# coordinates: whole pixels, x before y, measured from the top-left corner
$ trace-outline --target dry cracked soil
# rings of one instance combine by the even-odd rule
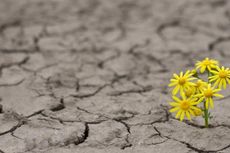
[[[170,91],[167,87],[172,73],[191,68],[196,61],[208,56],[216,59],[226,66],[230,66],[230,1],[226,0],[0,0],[0,153],[139,153],[230,153],[230,99],[229,88],[224,99],[216,101],[210,129],[203,128],[202,119],[197,119],[190,122],[179,122],[169,112]]]

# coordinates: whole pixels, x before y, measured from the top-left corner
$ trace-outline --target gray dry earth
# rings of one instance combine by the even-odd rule
[[[215,102],[215,110],[211,110],[214,117],[211,121],[211,129],[203,129],[201,118],[188,122],[180,122],[168,113],[168,103],[171,99],[167,85],[173,72],[192,68],[194,62],[205,57],[213,57],[226,66],[230,66],[230,1],[226,0],[0,0],[0,93],[2,109],[0,115],[0,153],[151,153],[230,153],[230,102],[229,89],[225,92],[226,98]]]

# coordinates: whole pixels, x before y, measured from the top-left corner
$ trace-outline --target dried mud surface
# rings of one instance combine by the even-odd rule
[[[203,128],[201,119],[197,119],[191,122],[179,122],[169,113],[167,102],[171,101],[167,85],[172,73],[192,68],[194,62],[205,57],[214,57],[226,66],[230,66],[230,1],[226,0],[0,0],[0,153],[130,153],[147,153],[151,152],[162,153],[230,153],[230,113],[229,90],[225,92],[226,98],[216,101],[210,130]]]

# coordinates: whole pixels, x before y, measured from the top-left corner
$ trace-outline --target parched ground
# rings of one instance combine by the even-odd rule
[[[0,153],[139,153],[230,153],[230,114],[229,89],[225,93],[226,98],[215,102],[215,108],[212,112],[211,128],[205,130],[201,118],[190,122],[180,122],[168,113],[168,103],[171,99],[167,86],[172,73],[192,68],[194,62],[205,57],[212,57],[218,60],[225,66],[230,66],[230,1],[226,0],[0,0]]]

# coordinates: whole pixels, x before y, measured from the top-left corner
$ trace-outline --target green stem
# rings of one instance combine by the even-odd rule
[[[205,127],[208,128],[209,127],[208,118],[209,120],[208,112],[208,108],[207,110],[205,104],[206,106],[206,101],[204,101],[204,115],[205,123]]]
[[[208,108],[206,108],[206,101],[204,101],[204,111],[203,109],[204,113],[205,125],[206,128],[210,127],[209,126],[209,115]],[[208,82],[209,84],[209,80],[210,74],[208,70],[208,72]]]

